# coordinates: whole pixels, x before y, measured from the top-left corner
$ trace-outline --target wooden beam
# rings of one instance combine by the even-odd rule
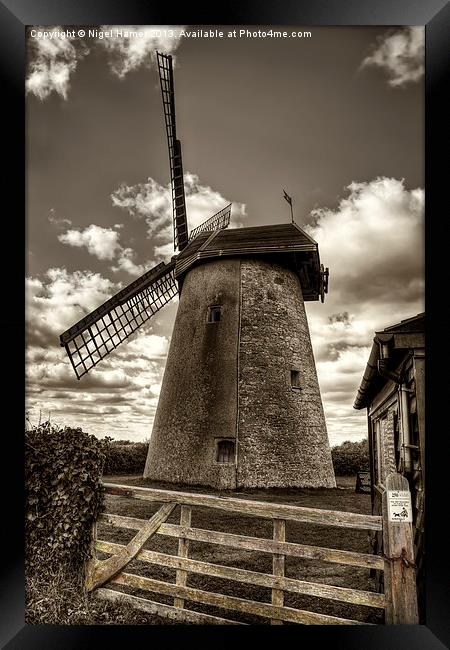
[[[425,336],[424,332],[400,332],[398,333],[394,333],[394,344],[396,348],[405,348],[409,349],[416,348],[424,348],[425,344]]]
[[[185,570],[203,575],[221,578],[264,587],[323,598],[360,605],[374,607],[383,609],[385,600],[384,594],[334,586],[326,584],[309,582],[291,578],[269,575],[265,573],[204,562],[165,554],[154,551],[141,550],[137,556],[138,560],[166,567]],[[116,553],[120,545],[110,542],[97,540],[97,549],[106,553]]]
[[[172,596],[178,596],[204,604],[269,618],[278,618],[292,623],[315,624],[363,625],[367,624],[355,620],[342,618],[286,607],[277,607],[269,604],[201,590],[189,587],[183,587],[153,579],[132,574],[122,573],[112,579],[113,583]]]
[[[136,596],[105,588],[99,588],[95,593],[99,598],[108,600],[117,603],[127,603],[140,610],[150,614],[154,614],[171,619],[178,623],[204,624],[229,625],[246,625],[243,623],[189,610],[181,610],[174,607],[142,598]]]
[[[417,413],[419,433],[420,453],[420,461],[422,473],[422,487],[425,483],[425,409],[425,360],[424,356],[420,355],[420,351],[416,350],[413,358],[416,394],[417,406]]]
[[[390,522],[388,515],[388,504],[389,492],[398,490],[409,491],[409,485],[407,479],[400,474],[392,473],[386,477],[386,490],[383,495],[383,514],[384,526],[383,539],[385,562],[386,624],[419,624],[418,611],[412,528],[412,524],[407,522]]]
[[[349,551],[304,545],[288,542],[280,542],[264,539],[193,528],[185,529],[179,526],[171,524],[162,524],[157,534],[166,535],[172,537],[185,537],[190,540],[239,548],[247,550],[253,550],[265,552],[270,554],[277,553],[292,556],[337,563],[347,565],[379,569],[383,570],[384,566],[383,558],[377,555],[367,554]],[[142,520],[115,515],[101,514],[100,520],[119,527],[136,529],[140,527]]]
[[[88,585],[92,578],[93,573],[96,565],[98,561],[96,552],[97,548],[97,520],[92,523],[91,530],[91,536],[89,553],[89,557],[86,562],[84,566],[84,586]]]
[[[113,484],[103,483],[106,492],[115,495],[165,503],[170,502],[186,505],[210,507],[241,514],[257,516],[269,519],[283,519],[314,524],[366,530],[382,530],[382,524],[381,517],[356,513],[309,508],[284,504],[278,504],[202,494],[187,493],[169,490],[163,490]]]
[[[180,526],[189,528],[191,524],[191,508],[188,506],[181,506],[180,521]],[[178,544],[178,557],[183,558],[188,558],[189,539],[180,536]],[[187,571],[183,569],[179,568],[176,573],[176,584],[182,586],[186,586],[187,578]],[[184,607],[184,599],[175,597],[174,602],[175,607],[182,608]]]
[[[279,577],[284,577],[285,573],[285,555],[275,553],[273,556],[273,575]],[[278,542],[285,542],[285,520],[275,519],[273,521],[273,539]],[[282,589],[273,588],[271,596],[272,605],[280,607],[283,607],[284,603],[284,593]],[[279,619],[271,619],[271,624],[281,624],[284,622]]]
[[[98,560],[91,564],[86,580],[85,584],[87,591],[91,591],[95,588],[107,582],[110,578],[121,570],[136,556],[143,545],[157,531],[161,524],[166,520],[177,504],[169,503],[162,506],[152,517],[149,521],[145,522],[133,539],[129,542],[127,546],[121,548],[120,552],[105,560]]]

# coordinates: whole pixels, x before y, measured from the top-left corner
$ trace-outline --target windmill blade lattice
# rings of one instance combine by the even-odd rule
[[[196,228],[192,230],[189,237],[189,241],[193,240],[198,234],[202,232],[218,230],[227,228],[230,222],[231,214],[231,210],[232,204],[230,204],[218,212],[200,225]]]
[[[176,135],[175,105],[172,60],[171,56],[157,52],[157,57],[160,80],[165,121],[169,153],[172,193],[173,220],[174,234],[174,249],[183,250],[188,242],[188,232],[182,160],[181,153],[181,144]]]
[[[168,264],[162,262],[126,287],[63,333],[60,337],[60,344],[65,348],[78,380],[133,333],[146,321],[170,301],[178,292],[177,284],[174,277],[175,261]]]

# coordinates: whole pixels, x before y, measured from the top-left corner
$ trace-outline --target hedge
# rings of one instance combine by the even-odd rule
[[[101,478],[109,441],[101,440],[78,429],[66,427],[62,429],[52,426],[48,422],[25,432],[26,525],[25,523],[27,573],[35,574],[44,569],[63,567],[78,573],[89,555],[93,523],[102,509],[103,493]]]
[[[106,454],[106,459],[104,467],[104,474],[143,474],[148,450],[148,442],[133,442],[125,440],[120,440],[114,441],[108,438],[109,443]]]
[[[366,438],[358,442],[346,441],[340,445],[336,446],[331,449],[333,463],[335,475],[339,476],[348,475],[353,475],[360,471],[367,471],[369,467],[368,442]]]

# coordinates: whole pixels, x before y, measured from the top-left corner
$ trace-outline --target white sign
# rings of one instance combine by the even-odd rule
[[[405,522],[409,523],[412,522],[412,512],[411,495],[409,490],[388,490],[387,496],[388,510],[388,518],[390,522]]]

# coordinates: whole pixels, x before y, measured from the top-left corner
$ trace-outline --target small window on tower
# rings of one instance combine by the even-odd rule
[[[215,306],[210,306],[208,312],[208,322],[216,322],[220,321],[221,315],[221,307],[217,305],[213,305]]]
[[[300,371],[298,370],[291,370],[291,384],[292,388],[299,389],[301,388],[301,382]]]
[[[233,440],[217,440],[217,450],[216,461],[220,463],[234,463],[235,457],[235,444]]]

